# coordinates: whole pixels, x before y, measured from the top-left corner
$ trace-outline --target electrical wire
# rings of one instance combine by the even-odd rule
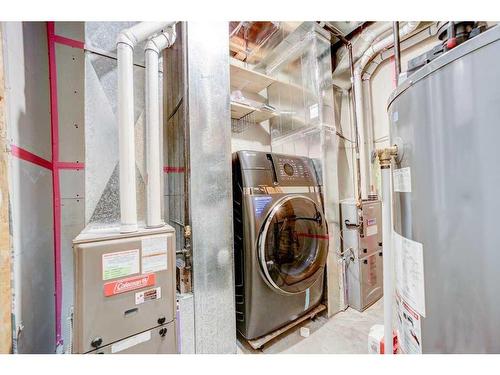
[[[355,143],[355,142],[351,140],[344,136],[341,132],[337,131],[336,132],[336,133],[340,138],[345,140],[351,143]]]
[[[379,138],[373,141],[376,143],[381,143],[385,142],[389,140],[389,136],[384,136]]]
[[[183,101],[184,97],[181,97],[178,103],[177,104],[174,108],[170,115],[168,116],[167,121],[169,121],[177,112],[181,105]]]

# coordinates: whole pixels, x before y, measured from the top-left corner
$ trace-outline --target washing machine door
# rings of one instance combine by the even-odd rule
[[[326,260],[328,249],[328,237],[327,226],[320,207],[311,199],[305,196],[296,195],[284,197],[275,204],[263,224],[258,243],[259,261],[265,281],[271,287],[285,294],[294,294],[303,292],[315,283],[318,278],[322,275]]]

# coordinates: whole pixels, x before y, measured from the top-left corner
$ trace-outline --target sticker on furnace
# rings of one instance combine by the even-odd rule
[[[156,281],[156,274],[147,274],[139,276],[123,279],[110,282],[104,284],[104,296],[108,297],[127,292],[155,285]]]
[[[151,301],[156,300],[161,298],[161,287],[156,287],[158,288],[155,288],[135,293],[135,303],[136,305],[144,303],[148,301]]]
[[[142,273],[157,272],[167,270],[168,264],[168,250],[167,246],[168,242],[168,236],[160,236],[154,237],[146,238],[142,240]]]

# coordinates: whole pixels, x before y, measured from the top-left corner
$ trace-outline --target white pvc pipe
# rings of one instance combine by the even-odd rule
[[[121,37],[124,37],[130,41],[134,46],[141,42],[145,40],[152,35],[170,26],[174,22],[141,22],[127,29],[121,31]]]
[[[137,230],[137,224],[135,158],[134,119],[133,62],[133,50],[136,44],[144,40],[150,35],[155,33],[169,25],[169,22],[142,22],[120,32],[117,41],[118,77],[118,111],[119,155],[120,196],[121,232],[132,232]]]
[[[119,144],[119,168],[121,227],[121,232],[132,232],[137,230],[136,195],[135,168],[134,119],[133,80],[133,48],[127,44],[119,43],[117,47],[118,63],[118,122]]]
[[[391,179],[392,175],[390,166],[381,169],[382,187],[382,218],[383,228],[382,232],[383,252],[383,294],[384,316],[384,354],[393,354],[393,336],[392,332],[394,285],[393,284],[393,266],[392,243],[392,221],[391,208],[392,204],[391,189]]]
[[[161,164],[162,156],[160,151],[161,147],[160,127],[161,122],[160,115],[159,78],[159,56],[161,51],[169,47],[174,43],[176,35],[174,28],[169,28],[167,31],[149,40],[145,48],[146,80],[145,93],[146,115],[146,167],[147,171],[146,188],[146,227],[158,227],[165,224],[161,216],[161,179],[162,171]]]
[[[364,107],[364,98],[363,91],[362,76],[367,65],[374,57],[384,49],[390,47],[394,42],[394,35],[392,34],[368,47],[361,57],[356,63],[354,72],[353,83],[355,87],[355,97],[359,136],[360,140],[360,160],[361,174],[364,178],[361,187],[361,193],[362,199],[366,199],[368,195],[368,191],[372,181],[372,174],[370,168],[370,164],[365,134]],[[400,30],[400,38],[402,38],[415,30],[418,26],[420,22],[416,21],[409,21]]]

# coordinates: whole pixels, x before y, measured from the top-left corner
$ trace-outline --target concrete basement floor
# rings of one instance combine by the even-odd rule
[[[369,330],[375,324],[383,324],[383,300],[381,299],[362,313],[350,308],[345,311],[339,313],[328,319],[324,314],[317,317],[314,321],[308,320],[295,327],[288,332],[268,343],[260,350],[253,350],[246,342],[238,340],[238,354],[256,354],[260,353],[269,354],[366,354]],[[310,333],[309,337],[305,338],[300,335],[300,327],[306,327],[310,329]]]

